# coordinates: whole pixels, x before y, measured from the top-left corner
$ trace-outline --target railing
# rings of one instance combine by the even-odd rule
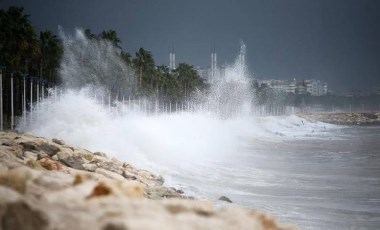
[[[39,77],[13,72],[4,72],[0,65],[0,130],[4,130],[4,128],[14,129],[16,121],[16,116],[26,115],[28,108],[30,112],[33,108],[34,104],[38,105],[41,101],[45,99],[47,95],[47,89],[53,85],[44,80]]]
[[[278,116],[289,115],[299,113],[314,113],[363,112],[367,112],[380,111],[380,104],[378,110],[365,105],[346,104],[341,106],[321,107],[316,106],[312,107],[302,106],[298,107],[294,106],[278,105],[258,105],[250,104],[246,105],[237,103],[211,103],[206,100],[202,102],[197,102],[182,100],[177,101],[154,98],[146,98],[130,96],[106,95],[92,95],[95,102],[108,109],[110,113],[125,114],[125,113],[136,112],[149,116],[157,116],[163,114],[169,114],[185,112],[188,113],[207,113],[215,115],[222,118],[230,118],[242,116]],[[24,74],[17,74],[14,72],[6,73],[10,78],[4,79],[3,71],[0,71],[0,129],[14,129],[16,123],[21,116],[24,123],[33,121],[33,111],[40,109],[40,103],[49,97],[59,101],[66,90],[57,88],[52,84],[37,77]]]

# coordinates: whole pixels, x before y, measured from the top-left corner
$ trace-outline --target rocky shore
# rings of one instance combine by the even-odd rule
[[[246,229],[269,230],[288,230],[296,228],[280,224],[270,215],[259,211],[242,209],[231,205],[221,208],[215,208],[210,201],[196,200],[183,195],[182,191],[164,186],[164,179],[145,170],[138,169],[127,163],[108,157],[106,153],[92,152],[67,145],[61,140],[38,137],[26,134],[19,134],[12,132],[0,132],[0,230],[14,229],[21,230],[40,230],[87,229],[98,230],[167,229]]]
[[[298,116],[308,120],[314,121],[318,121],[328,123],[339,125],[350,125],[348,126],[356,125],[363,126],[380,125],[380,113],[322,113],[318,114],[297,114]]]

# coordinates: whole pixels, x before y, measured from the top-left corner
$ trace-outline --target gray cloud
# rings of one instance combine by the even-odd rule
[[[59,24],[68,31],[76,27],[89,28],[96,32],[106,29],[115,29],[123,42],[123,48],[133,53],[138,47],[144,47],[152,51],[158,63],[168,64],[168,49],[173,46],[178,60],[205,67],[210,65],[210,53],[213,48],[217,50],[219,64],[231,62],[237,54],[240,40],[244,40],[247,45],[249,69],[259,78],[315,78],[328,81],[330,86],[338,90],[359,90],[368,91],[372,85],[380,85],[380,1],[364,0],[275,0],[247,1],[219,0],[209,1],[147,0],[79,1],[73,0],[59,1],[37,0],[4,0],[0,2],[0,7],[4,9],[11,5],[24,6],[33,23],[39,29],[48,29],[56,31]]]

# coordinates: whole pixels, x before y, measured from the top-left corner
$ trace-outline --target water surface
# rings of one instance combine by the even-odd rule
[[[175,181],[189,193],[197,196],[215,200],[222,195],[228,196],[235,203],[245,207],[269,211],[285,222],[296,224],[304,229],[378,229],[380,222],[380,127],[345,127],[334,129],[328,129],[313,136],[313,131],[308,135],[289,138],[270,139],[266,138],[243,138],[238,151],[226,156],[221,160],[198,165],[190,171],[179,168],[176,174],[172,174],[171,181]],[[291,131],[286,134],[291,136]]]

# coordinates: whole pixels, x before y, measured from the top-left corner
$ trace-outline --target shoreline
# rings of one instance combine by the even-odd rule
[[[372,112],[370,113],[317,113],[313,114],[307,113],[301,113],[295,114],[298,116],[305,119],[316,122],[316,121],[338,125],[357,126],[379,126],[380,124],[380,112]]]
[[[164,186],[164,178],[156,175],[146,170],[136,168],[127,162],[122,162],[114,158],[109,158],[106,153],[94,152],[67,145],[61,140],[38,137],[28,134],[19,134],[15,132],[0,132],[0,225],[4,229],[88,229],[88,227],[101,230],[152,229],[246,229],[288,230],[295,229],[295,227],[278,223],[272,215],[259,211],[240,208],[234,205],[216,208],[211,201],[200,200],[184,195],[182,191]]]

